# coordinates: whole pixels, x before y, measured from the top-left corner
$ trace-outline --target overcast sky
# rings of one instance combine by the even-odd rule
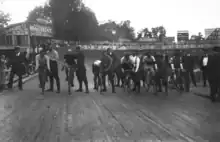
[[[150,27],[163,25],[167,30],[167,36],[176,36],[177,30],[189,30],[190,34],[196,34],[200,32],[204,33],[204,28],[211,28],[220,27],[220,10],[219,6],[220,4],[220,0],[150,0],[112,0],[83,0],[87,6],[91,8],[95,12],[97,17],[99,21],[106,21],[109,19],[118,21],[125,20],[131,20],[131,24],[135,29],[137,31],[145,27],[152,28]],[[12,19],[11,23],[15,23],[25,21],[29,11],[38,5],[42,5],[46,0],[0,0],[5,2],[0,5],[0,9],[11,14]]]

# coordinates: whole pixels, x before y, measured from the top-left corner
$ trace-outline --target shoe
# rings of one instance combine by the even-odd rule
[[[49,92],[53,92],[53,90],[51,89],[49,89],[45,91]]]
[[[82,89],[78,89],[74,92],[83,92],[83,90]]]

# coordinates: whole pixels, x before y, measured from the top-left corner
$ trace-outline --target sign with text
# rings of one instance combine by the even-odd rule
[[[53,36],[52,29],[50,26],[46,26],[37,24],[30,24],[30,28],[31,36],[37,36],[48,37],[52,37]]]

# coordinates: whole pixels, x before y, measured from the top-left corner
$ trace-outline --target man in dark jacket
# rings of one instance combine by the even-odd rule
[[[189,53],[187,53],[183,58],[183,67],[185,70],[184,74],[185,84],[185,88],[186,92],[189,92],[190,90],[190,76],[192,81],[192,82],[195,87],[197,86],[196,84],[195,75],[193,71],[194,70],[195,62],[194,57]]]
[[[79,84],[79,89],[75,91],[80,92],[84,91],[83,90],[82,87],[82,83],[84,82],[86,90],[86,93],[89,93],[88,84],[88,82],[86,74],[85,59],[84,53],[80,50],[80,46],[78,46],[76,47],[77,59],[77,69],[76,74]]]
[[[24,64],[25,60],[25,56],[24,54],[20,52],[20,47],[16,46],[18,47],[15,47],[15,51],[13,57],[10,61],[10,64],[12,68],[11,69],[9,81],[8,86],[9,89],[12,89],[13,85],[14,74],[15,75],[17,75],[19,80],[18,83],[19,90],[23,90],[23,86],[22,83],[23,85],[22,79],[22,75],[26,74],[25,73],[25,66]]]
[[[219,75],[220,69],[220,65],[219,67],[220,59],[220,53],[219,51],[220,47],[214,47],[213,49],[213,53],[211,53],[208,55],[207,72],[207,76],[210,88],[210,94],[212,102],[214,102],[216,99],[216,95],[219,94],[220,78],[220,73]]]

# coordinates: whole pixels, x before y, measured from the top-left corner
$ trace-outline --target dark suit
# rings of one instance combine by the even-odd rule
[[[215,101],[215,96],[218,92],[219,93],[220,80],[220,76],[219,71],[220,73],[220,65],[219,67],[220,59],[220,53],[215,53],[208,55],[208,59],[207,70],[206,69],[207,73],[207,76],[210,88],[210,93],[212,101]]]
[[[191,76],[191,80],[195,87],[197,86],[194,72],[193,71],[195,64],[195,60],[193,56],[191,55],[187,55],[183,57],[183,67],[185,70],[184,76],[185,82],[185,88],[188,93],[190,90],[190,78]]]
[[[13,57],[10,62],[10,63],[12,67],[10,74],[9,82],[8,87],[8,88],[12,88],[13,84],[14,75],[17,75],[19,78],[18,85],[19,89],[22,89],[22,75],[26,74],[25,73],[25,66],[24,64],[25,60],[25,56],[24,54],[20,52],[19,56],[18,54],[17,56],[15,52],[13,56]]]
[[[81,50],[79,53],[78,51],[77,58],[77,69],[76,74],[79,84],[79,91],[82,91],[82,83],[84,82],[86,90],[88,91],[88,83],[86,74],[85,61],[85,57],[83,52]]]

